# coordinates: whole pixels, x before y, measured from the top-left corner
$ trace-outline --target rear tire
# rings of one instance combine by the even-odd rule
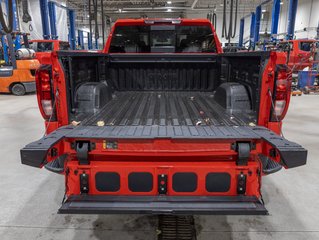
[[[26,92],[25,88],[22,84],[18,83],[17,83],[13,85],[11,89],[12,94],[16,95],[17,96],[21,96],[25,94]]]

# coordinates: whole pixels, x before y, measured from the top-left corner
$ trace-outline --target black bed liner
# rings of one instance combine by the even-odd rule
[[[160,91],[127,91],[123,92],[116,92],[114,98],[109,102],[96,114],[87,117],[83,116],[79,116],[79,120],[83,119],[81,125],[88,126],[96,126],[98,121],[103,121],[106,126],[150,126],[154,125],[165,126],[194,126],[198,125],[215,126],[242,126],[254,123],[255,116],[253,112],[249,111],[245,113],[239,112],[232,114],[218,104],[214,101],[212,92],[188,92],[168,91],[164,92]]]

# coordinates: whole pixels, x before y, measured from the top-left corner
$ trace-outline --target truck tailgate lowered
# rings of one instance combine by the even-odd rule
[[[234,126],[162,126],[154,125],[152,126],[107,126],[103,127],[91,126],[79,126],[75,127],[71,126],[62,127],[37,141],[31,143],[26,146],[20,151],[22,163],[28,165],[35,167],[42,167],[46,162],[47,155],[53,146],[62,140],[67,138],[76,139],[86,139],[91,141],[95,139],[105,139],[109,140],[126,139],[169,139],[192,140],[200,139],[204,140],[235,141],[262,141],[270,145],[275,151],[274,152],[280,154],[281,164],[287,168],[292,168],[306,164],[307,154],[307,150],[301,146],[293,142],[289,141],[270,130],[264,127]]]

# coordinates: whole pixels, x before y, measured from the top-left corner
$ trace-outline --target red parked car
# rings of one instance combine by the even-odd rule
[[[291,80],[286,64],[286,52],[254,52],[222,53],[219,40],[211,23],[205,19],[126,19],[115,22],[103,52],[59,51],[53,54],[52,66],[44,66],[37,72],[39,108],[45,121],[47,131],[45,137],[24,147],[21,151],[21,163],[63,174],[65,178],[66,196],[59,213],[148,213],[249,214],[267,214],[261,195],[262,178],[283,168],[293,168],[306,164],[307,150],[281,136],[281,126],[289,105]]]

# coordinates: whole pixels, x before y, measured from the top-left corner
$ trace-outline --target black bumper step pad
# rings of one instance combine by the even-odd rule
[[[263,168],[263,173],[267,174],[271,174],[280,171],[282,169],[282,165],[281,165],[278,163],[269,158],[268,157],[261,154],[260,153],[259,157],[261,160]]]
[[[224,197],[204,196],[125,196],[87,195],[79,195],[71,196],[64,202],[59,210],[59,213],[66,214],[174,214],[205,214],[228,215],[266,215],[268,212],[260,200],[255,197],[243,196],[222,196]]]

